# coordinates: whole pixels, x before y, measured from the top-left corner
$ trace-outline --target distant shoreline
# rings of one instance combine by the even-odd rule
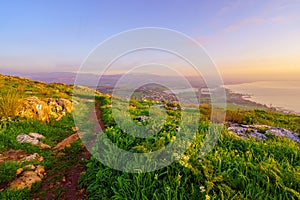
[[[224,87],[228,94],[234,95],[240,98],[236,98],[234,102],[232,103],[237,103],[238,105],[241,101],[242,102],[249,105],[256,105],[256,106],[264,108],[270,111],[277,112],[285,114],[289,114],[300,115],[300,113],[293,110],[288,109],[278,106],[269,106],[260,102],[256,101],[252,99],[253,95],[249,94],[242,93],[231,90],[233,89],[226,88],[226,85],[222,86]]]

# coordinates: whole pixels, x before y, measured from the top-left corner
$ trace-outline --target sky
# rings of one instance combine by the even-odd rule
[[[164,0],[92,1],[79,1],[73,0],[53,1],[8,1],[0,0],[0,70],[8,70],[18,72],[76,72],[93,49],[100,43],[114,35],[127,30],[144,27],[160,27],[175,30],[187,35],[197,41],[206,51],[218,68],[224,79],[231,80],[237,79],[252,80],[300,80],[300,0],[268,0],[264,1],[254,0],[226,0],[222,1],[214,0],[206,1],[196,0],[184,1]]]

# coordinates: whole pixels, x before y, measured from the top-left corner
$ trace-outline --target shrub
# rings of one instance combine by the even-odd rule
[[[13,89],[0,93],[0,118],[14,118],[17,114],[18,108],[20,107],[21,103],[22,95],[18,92],[15,90],[11,90]]]

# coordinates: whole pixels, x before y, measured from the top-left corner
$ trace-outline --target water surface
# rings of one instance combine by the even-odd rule
[[[300,113],[300,81],[261,81],[257,82],[229,85],[225,85],[224,87],[229,89],[233,92],[244,94],[246,98],[252,101],[270,106],[279,108],[296,112],[296,113]]]

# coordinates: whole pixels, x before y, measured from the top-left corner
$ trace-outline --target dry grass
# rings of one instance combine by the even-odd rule
[[[17,114],[17,112],[21,104],[22,96],[17,90],[16,90],[11,89],[0,93],[0,117],[3,118],[14,118]]]

